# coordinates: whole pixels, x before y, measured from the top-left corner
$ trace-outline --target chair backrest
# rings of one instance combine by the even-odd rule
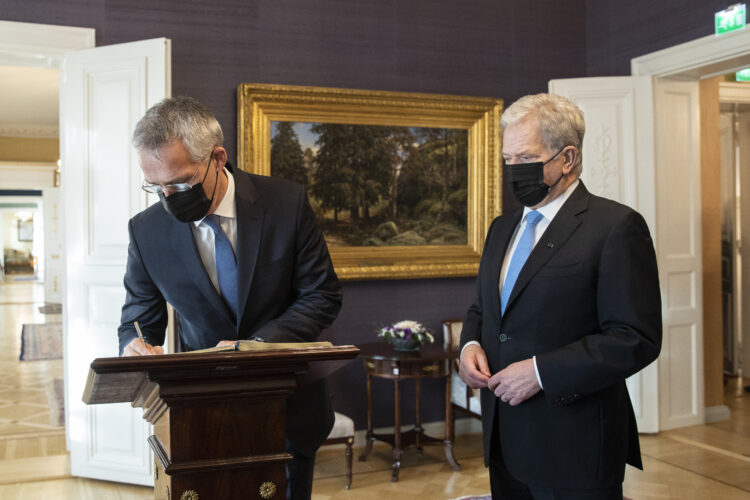
[[[457,350],[460,346],[460,338],[462,330],[463,320],[461,319],[452,319],[443,321],[444,345],[445,348],[450,347]]]
[[[460,348],[460,339],[463,323],[462,319],[443,320],[444,345],[444,349],[448,350],[449,348],[456,351]],[[458,355],[453,361],[455,366],[454,369],[458,371],[459,363]]]

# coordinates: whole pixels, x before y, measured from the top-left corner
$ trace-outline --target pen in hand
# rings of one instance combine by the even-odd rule
[[[139,325],[138,321],[134,321],[134,325],[137,332],[138,336],[143,343],[146,344],[146,342],[143,335]]]
[[[160,346],[153,346],[147,343],[141,330],[139,323],[136,320],[133,324],[135,328],[141,343],[140,345],[133,339],[129,345],[124,348],[123,356],[138,356],[147,355],[164,354],[164,349]]]

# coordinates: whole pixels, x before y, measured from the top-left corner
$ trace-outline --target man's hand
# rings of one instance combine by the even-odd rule
[[[153,346],[145,342],[139,338],[135,338],[127,345],[123,351],[123,356],[140,356],[149,355],[164,354],[164,349],[160,346]]]
[[[519,404],[533,396],[541,390],[535,372],[533,359],[530,358],[510,365],[494,375],[489,379],[488,388],[494,392],[502,401],[514,406]]]
[[[461,356],[459,370],[459,376],[472,389],[484,388],[488,387],[488,382],[490,378],[490,372],[485,352],[480,346],[472,344],[464,348]]]
[[[225,340],[223,340],[218,343],[217,343],[216,347],[229,346],[233,346],[237,345],[237,341]]]

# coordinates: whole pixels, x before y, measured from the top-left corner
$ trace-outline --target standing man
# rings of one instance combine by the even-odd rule
[[[269,342],[313,342],[336,318],[343,297],[324,239],[302,186],[286,181],[233,170],[227,160],[221,127],[212,113],[191,97],[168,98],[150,108],[136,126],[133,141],[145,179],[142,189],[158,195],[161,201],[133,217],[129,223],[130,244],[124,283],[127,294],[118,331],[121,356],[161,354],[167,322],[166,302],[171,303],[178,315],[181,350],[195,350],[251,338]],[[294,458],[288,468],[288,499],[310,499],[315,452],[331,430],[334,418],[325,381],[318,381],[288,398],[286,422],[287,450]],[[146,342],[139,339],[133,322],[140,324]]]
[[[503,129],[503,157],[515,197],[526,207],[494,219],[488,233],[477,279],[478,298],[468,311],[463,325],[460,376],[471,388],[481,388],[485,464],[489,466],[493,499],[621,500],[625,463],[642,468],[636,422],[624,380],[656,359],[660,350],[662,333],[660,294],[655,254],[648,227],[640,214],[621,204],[590,194],[579,179],[582,168],[581,149],[585,128],[582,111],[562,96],[540,94],[523,97],[505,111],[500,121]]]

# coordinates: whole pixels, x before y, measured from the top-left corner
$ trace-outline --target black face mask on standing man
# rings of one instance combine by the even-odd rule
[[[207,177],[213,155],[212,150],[209,160],[209,165],[202,181],[194,185],[189,189],[185,191],[179,191],[165,197],[162,191],[158,193],[159,198],[166,211],[177,219],[182,222],[190,222],[202,219],[207,213],[213,201],[218,181],[218,176],[219,172],[217,170],[215,185],[210,199],[207,198],[203,187],[203,183]]]
[[[567,146],[565,146],[545,162],[537,162],[518,164],[506,164],[506,170],[512,189],[514,195],[519,202],[525,206],[532,207],[540,203],[560,180],[565,175],[561,173],[560,177],[549,187],[544,181],[544,166],[556,158]]]

